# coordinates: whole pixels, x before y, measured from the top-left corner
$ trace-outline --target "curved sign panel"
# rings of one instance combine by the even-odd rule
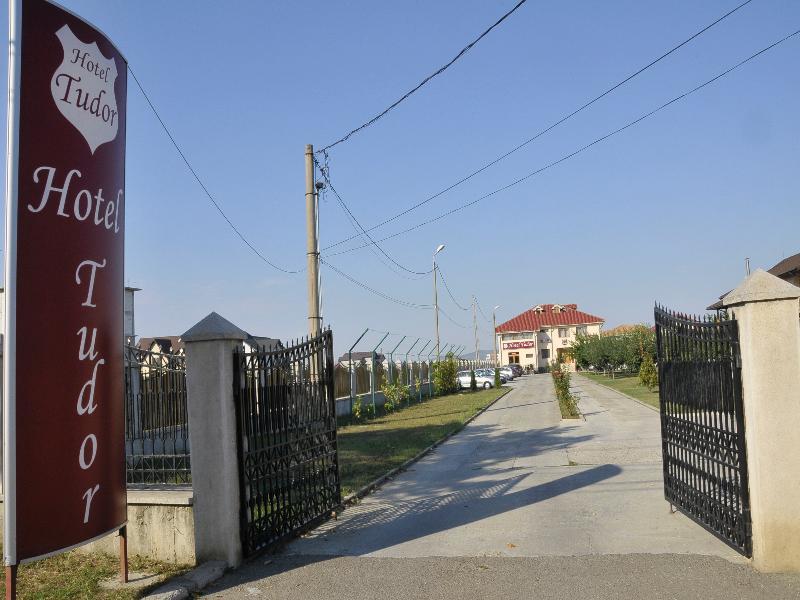
[[[72,13],[44,0],[12,0],[11,18],[8,165],[6,192],[6,305],[4,427],[5,561],[12,565],[63,551],[119,529],[126,521],[123,351],[123,285],[125,188],[126,60],[104,34]]]

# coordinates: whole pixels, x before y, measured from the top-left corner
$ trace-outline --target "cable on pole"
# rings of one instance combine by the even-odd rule
[[[465,307],[460,304],[455,298],[450,289],[444,276],[440,266],[437,264],[436,268],[438,273],[441,278],[447,292],[453,302],[456,306],[458,308],[463,311],[468,311],[470,307]]]
[[[265,263],[274,269],[287,274],[296,274],[305,270],[305,268],[294,270],[285,269],[275,264],[266,257],[247,239],[230,219],[213,196],[194,168],[189,161],[159,113],[129,64],[127,69],[131,74],[136,84],[159,123],[186,166],[214,207],[244,244],[260,259]]]
[[[516,5],[470,43],[458,52],[458,54],[447,63],[425,78],[416,86],[375,116],[361,125],[352,130],[334,142],[322,148],[317,152],[322,152],[327,151],[339,144],[347,141],[350,137],[375,123],[433,79],[442,73],[458,60],[487,35],[520,8],[528,0],[520,0]]]
[[[510,150],[492,160],[436,193],[383,221],[366,229],[369,232],[386,225],[443,195],[493,166],[541,137],[632,80],[698,37],[751,2],[753,0],[746,0],[656,58],[571,112],[563,116],[531,137]],[[327,246],[326,250],[360,237],[357,235],[346,238]]]
[[[320,262],[325,265],[339,275],[359,287],[369,292],[386,300],[408,308],[425,309],[429,309],[433,308],[432,305],[426,304],[420,304],[398,299],[388,295],[373,288],[342,271],[325,260],[320,257]]]
[[[322,175],[327,185],[333,193],[339,204],[349,217],[354,228],[361,231],[361,235],[363,234],[376,249],[392,263],[404,271],[413,275],[424,276],[432,273],[432,269],[427,271],[419,272],[409,269],[398,262],[380,247],[362,226],[333,185],[330,179],[328,167],[323,168],[314,156],[314,162]]]
[[[386,241],[433,223],[477,204],[482,201],[518,185],[523,182],[543,172],[568,160],[596,145],[655,115],[659,112],[712,84],[765,53],[799,34],[799,29],[753,54],[694,88],[675,97],[649,112],[606,134],[562,157],[506,185],[496,189],[474,200],[456,207],[437,216],[405,229],[379,239],[378,242]],[[328,256],[335,256],[358,250],[367,247],[363,245],[350,248],[337,252],[328,254]]]

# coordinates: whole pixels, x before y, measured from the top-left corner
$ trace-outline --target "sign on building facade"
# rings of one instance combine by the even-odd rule
[[[14,565],[66,550],[119,529],[126,522],[123,350],[123,289],[125,205],[126,60],[104,34],[77,16],[45,0],[11,0],[10,59],[6,193],[6,309],[4,383],[4,556],[6,565]]]

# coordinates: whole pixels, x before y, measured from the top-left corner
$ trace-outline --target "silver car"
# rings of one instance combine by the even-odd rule
[[[477,386],[488,390],[494,386],[494,378],[484,374],[480,374],[476,370],[475,375]],[[457,381],[460,389],[469,389],[471,385],[471,375],[470,371],[459,371],[457,374]]]

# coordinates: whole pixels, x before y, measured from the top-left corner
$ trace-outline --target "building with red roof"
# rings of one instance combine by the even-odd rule
[[[599,335],[605,320],[600,317],[578,310],[577,304],[540,304],[531,308],[496,327],[497,344],[502,364],[519,363],[523,368],[530,367],[541,372],[555,362],[561,362],[572,368],[573,362],[567,351],[578,335]]]

